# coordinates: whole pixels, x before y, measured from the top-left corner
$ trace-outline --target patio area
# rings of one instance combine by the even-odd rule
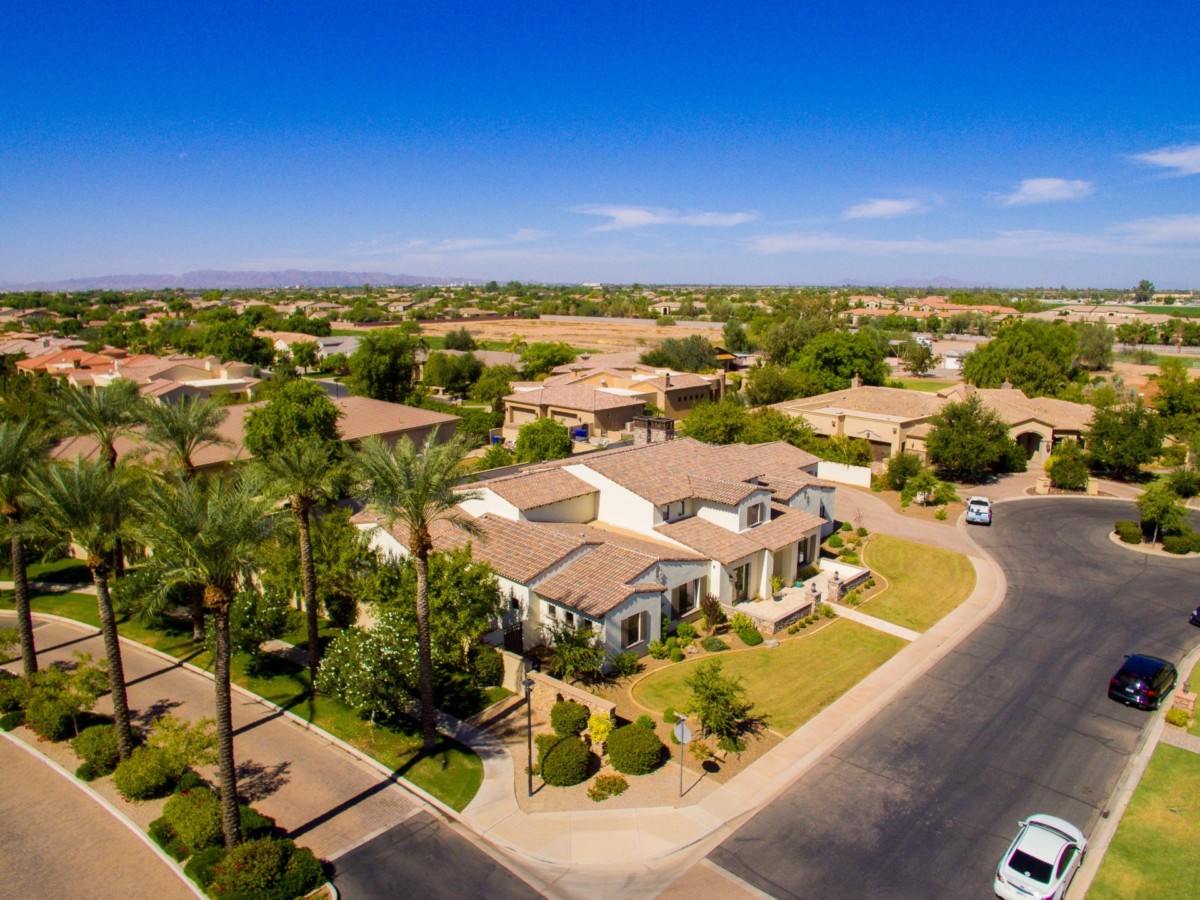
[[[820,572],[797,586],[786,587],[770,598],[741,602],[730,608],[732,612],[744,613],[754,619],[759,631],[766,635],[779,633],[795,622],[815,612],[821,602],[836,602],[849,590],[867,580],[872,575],[868,568],[848,564],[829,559],[821,559],[818,563]]]

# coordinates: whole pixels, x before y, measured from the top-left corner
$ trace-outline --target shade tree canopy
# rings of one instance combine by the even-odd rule
[[[1066,324],[1031,321],[1022,321],[1006,324],[992,340],[969,353],[963,362],[963,378],[969,383],[982,388],[999,388],[1005,380],[1030,396],[1054,396],[1061,392],[1073,377],[1078,345],[1077,331]]]
[[[932,430],[925,443],[928,457],[944,476],[957,480],[979,482],[991,474],[1010,471],[1025,471],[1026,454],[1009,435],[1007,426],[994,411],[986,408],[978,396],[970,396],[964,401],[947,403],[931,418]]]

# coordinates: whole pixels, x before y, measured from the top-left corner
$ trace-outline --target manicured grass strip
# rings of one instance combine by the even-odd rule
[[[393,722],[373,724],[361,718],[357,712],[328,697],[318,696],[314,702],[308,695],[308,669],[277,657],[259,658],[237,653],[232,660],[232,678],[236,683],[351,744],[456,810],[464,809],[481,786],[483,775],[482,762],[472,750],[448,738],[429,756],[422,755],[419,723],[405,718]],[[190,622],[149,625],[129,617],[119,621],[120,634],[209,671],[212,667],[212,654],[192,642]],[[99,628],[97,600],[90,594],[38,594],[30,599],[34,611],[66,617]],[[285,637],[304,646],[307,635],[302,627]],[[0,595],[0,609],[13,609],[12,591]],[[335,633],[326,626],[321,629],[322,637]]]
[[[60,584],[86,584],[91,582],[91,576],[86,564],[75,558],[65,558],[42,564],[42,562],[27,564],[27,577],[28,581],[49,582]],[[5,580],[12,580],[11,566],[7,564],[7,554],[4,554],[5,564],[0,570],[0,576]]]
[[[1200,754],[1168,745],[1159,744],[1121,821],[1088,894],[1089,900],[1121,900],[1138,897],[1166,899],[1200,897],[1200,868],[1196,861],[1196,849],[1200,844],[1200,791],[1195,790],[1200,781]]]
[[[720,654],[726,673],[743,677],[756,714],[765,717],[769,728],[786,735],[802,725],[885,662],[906,645],[904,640],[846,620],[837,620],[812,634],[782,641],[779,647]],[[660,713],[669,707],[682,710],[687,706],[690,692],[685,683],[700,662],[713,658],[706,655],[699,659],[676,664],[653,673],[633,687],[633,696],[637,702]]]
[[[958,383],[953,381],[935,380],[916,378],[901,378],[896,380],[906,389],[927,392],[935,392],[943,388],[952,386]]]
[[[888,584],[886,589],[863,604],[861,609],[864,613],[919,632],[924,632],[967,598],[975,587],[975,572],[970,560],[964,555],[884,535],[875,535],[866,546],[863,558],[866,565],[886,579]]]

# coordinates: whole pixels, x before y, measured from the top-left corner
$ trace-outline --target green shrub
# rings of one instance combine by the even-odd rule
[[[619,677],[630,677],[637,674],[640,670],[641,664],[637,654],[631,651],[627,651],[614,655],[611,659],[612,672]]]
[[[588,791],[588,797],[594,801],[600,802],[611,796],[618,796],[628,788],[628,783],[625,778],[619,775],[598,775]]]
[[[114,772],[114,783],[118,791],[128,800],[144,800],[162,796],[169,792],[178,775],[169,754],[159,749],[150,747],[140,747],[135,749],[131,755],[117,766]]]
[[[215,845],[222,841],[221,806],[216,792],[202,787],[184,792],[177,793],[168,800],[163,810],[163,818],[180,843],[184,857],[195,851]]]
[[[653,730],[634,724],[614,729],[607,744],[609,761],[617,771],[630,775],[640,775],[649,773],[660,765],[664,757],[665,747]]]
[[[733,615],[730,621],[730,626],[733,631],[737,632],[750,627],[754,627],[754,621],[749,615],[739,612]]]
[[[714,636],[710,636],[703,639],[700,644],[703,649],[708,652],[719,652],[728,650],[729,648],[727,644],[719,638]]]
[[[1162,543],[1164,551],[1175,554],[1185,554],[1191,552],[1200,552],[1200,532],[1192,533],[1169,535],[1164,536]]]
[[[686,637],[678,637],[677,640],[679,649],[685,649],[693,644],[695,640],[691,635]]]
[[[72,748],[83,761],[76,773],[82,780],[89,781],[112,773],[119,762],[116,725],[97,725],[84,729],[72,742]]]
[[[850,532],[854,529],[850,522],[843,522],[840,527],[840,532]]]
[[[856,533],[859,538],[864,538],[868,536],[869,532],[866,527],[861,526],[857,528]]]
[[[223,860],[227,853],[223,846],[218,846],[199,851],[191,856],[184,868],[184,873],[203,889],[207,890],[214,877],[214,867]]]
[[[729,735],[719,737],[718,743],[718,747],[726,752],[735,753],[740,753],[744,751],[746,745],[740,737]]]
[[[149,835],[167,854],[177,861],[181,861],[189,855],[183,845],[169,825],[164,817],[159,817],[151,822],[148,828]]]
[[[757,646],[763,643],[763,636],[755,627],[740,629],[737,633],[739,637],[746,646],[751,647]]]
[[[588,750],[578,738],[573,736],[538,735],[539,756],[538,771],[546,784],[553,786],[570,786],[581,783],[587,778],[591,755]]]
[[[948,512],[945,507],[941,507],[936,510],[934,516],[938,521],[945,521],[948,517]]]
[[[246,842],[232,849],[211,868],[213,874],[208,890],[214,897],[247,898],[253,897],[257,900],[292,900],[316,887],[323,875],[320,864],[309,851],[295,848],[294,842],[289,839],[266,838]]]
[[[239,820],[243,838],[248,840],[271,836],[276,833],[276,824],[273,818],[263,815],[253,808],[245,805],[239,805]]]
[[[573,701],[560,701],[553,706],[551,712],[551,724],[557,736],[578,736],[586,729],[590,713],[587,707]]]
[[[668,651],[668,653],[679,648],[679,642],[677,636],[669,636],[665,642],[665,646]]]
[[[819,610],[821,616],[832,619],[837,617],[837,613],[833,606],[827,603],[822,603]]]
[[[826,542],[828,547],[834,549],[841,548],[844,544],[844,540],[837,534],[833,534]]]
[[[500,652],[493,647],[481,644],[472,648],[470,656],[470,662],[473,678],[476,685],[482,688],[500,685],[504,678],[504,662]]]
[[[55,696],[35,692],[27,705],[25,712],[25,724],[32,731],[41,737],[54,742],[61,741],[75,734],[74,717],[75,708]]]
[[[612,720],[609,716],[600,714],[592,714],[588,720],[588,732],[594,742],[600,743],[604,743],[614,728],[614,724]]]
[[[0,713],[10,713],[24,708],[28,698],[28,686],[24,679],[13,677],[5,670],[0,670],[6,673],[0,677]]]
[[[662,714],[662,721],[666,724],[674,725],[677,720],[676,711],[673,707],[667,707]]]
[[[16,710],[0,715],[0,731],[8,732],[23,724],[25,713],[21,710]]]
[[[1167,711],[1165,718],[1167,723],[1179,727],[1187,727],[1189,720],[1189,715],[1185,710],[1177,708],[1173,708]]]
[[[657,639],[651,641],[648,645],[648,652],[651,657],[655,659],[665,659],[669,655],[669,651],[662,641]]]
[[[801,627],[806,627],[806,625],[799,621],[788,626],[787,631],[788,635],[795,635]]]
[[[1200,492],[1200,471],[1181,467],[1174,470],[1167,475],[1167,480],[1171,488],[1178,496],[1185,498],[1196,497]]]
[[[683,651],[678,648],[676,648],[670,651],[670,657],[671,662],[679,662],[683,661],[685,657]]]
[[[175,790],[180,791],[191,790],[200,787],[209,787],[206,781],[193,770],[188,768],[178,777]]]
[[[680,639],[694,639],[697,634],[696,626],[689,622],[681,622],[677,625],[676,634]]]
[[[1125,543],[1132,544],[1138,544],[1142,543],[1142,531],[1140,523],[1129,520],[1120,520],[1115,523],[1115,530],[1120,540]]]
[[[654,729],[654,722],[651,716],[646,714],[642,714],[637,717],[634,724],[640,727],[652,730]]]
[[[839,556],[840,561],[850,565],[860,565],[860,559],[856,553],[843,550]]]

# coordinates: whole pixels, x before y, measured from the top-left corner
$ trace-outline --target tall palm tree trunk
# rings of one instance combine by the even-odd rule
[[[215,635],[214,685],[218,762],[218,777],[221,805],[222,829],[226,847],[231,848],[242,842],[238,806],[236,771],[234,761],[230,673],[231,647],[228,612],[228,600],[222,597],[220,604],[212,609],[211,617]],[[211,598],[214,592],[210,586],[205,593]]]
[[[109,589],[107,566],[93,557],[89,562],[94,582],[97,588],[99,617],[107,661],[118,747],[119,758],[124,761],[133,749],[133,742],[122,657]]]
[[[196,642],[202,642],[205,638],[205,618],[204,589],[203,585],[193,585],[188,588],[191,595],[191,613],[193,633],[192,639]]]
[[[29,600],[27,576],[22,538],[13,536],[10,546],[14,591],[15,608],[23,666],[24,677],[30,677],[38,671],[38,667]]]
[[[436,719],[433,692],[433,672],[428,597],[428,551],[422,548],[413,555],[416,574],[416,611],[418,636],[419,688],[423,742],[423,750],[427,752],[433,749],[437,741]]]
[[[320,655],[319,626],[315,571],[313,558],[308,505],[302,501],[293,503],[299,536],[302,584],[306,612],[308,643],[308,655],[310,675],[310,693],[315,695]]]

